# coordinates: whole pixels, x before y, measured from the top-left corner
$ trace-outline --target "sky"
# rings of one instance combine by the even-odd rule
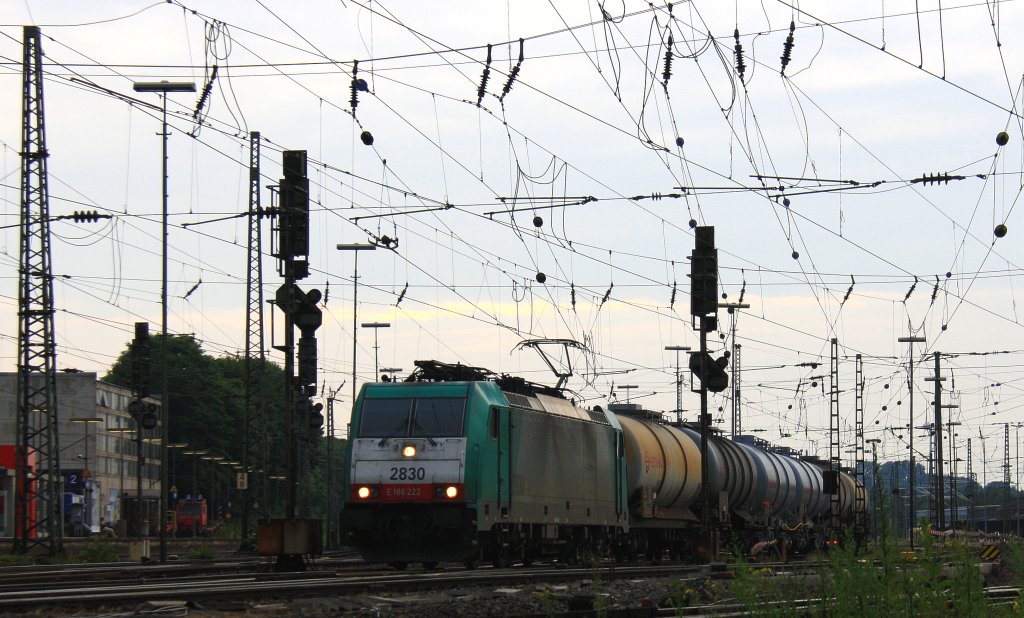
[[[1024,343],[1019,200],[1024,182],[1022,9],[1020,2],[634,2],[372,2],[368,0],[68,3],[1,0],[0,10],[0,330],[0,360],[16,369],[23,25],[42,27],[50,217],[91,209],[112,217],[95,223],[51,222],[58,367],[104,373],[128,344],[137,320],[160,331],[160,98],[132,91],[133,81],[195,81],[198,92],[169,94],[169,333],[193,333],[211,355],[245,352],[249,134],[261,132],[261,204],[272,205],[284,150],[307,150],[311,191],[309,276],[298,285],[323,292],[318,385],[338,392],[336,425],[343,434],[351,403],[355,252],[336,250],[337,243],[398,242],[359,254],[357,322],[389,322],[390,328],[357,329],[357,385],[373,379],[375,365],[411,371],[417,358],[463,363],[550,384],[557,380],[527,340],[571,339],[578,347],[542,346],[561,366],[571,365],[570,395],[586,406],[630,400],[674,417],[676,355],[665,346],[700,346],[689,312],[689,256],[695,244],[691,224],[714,226],[723,302],[750,304],[735,315],[720,310],[720,330],[708,336],[714,356],[739,345],[742,431],[819,456],[827,456],[833,337],[843,458],[851,458],[859,376],[863,377],[864,438],[875,439],[881,461],[907,458],[909,435],[908,361],[914,361],[914,426],[932,423],[934,353],[940,353],[941,374],[961,460],[970,436],[978,480],[1002,477],[1004,426],[1023,422]],[[271,221],[263,220],[264,296],[269,301],[282,282],[272,251]],[[716,426],[730,431],[733,392],[710,398]],[[683,418],[695,420],[699,404],[683,359]],[[282,317],[266,312],[265,347],[283,342]],[[927,428],[914,431],[918,461],[928,459]],[[352,106],[352,76],[367,83]],[[926,344],[899,343],[906,336],[925,337]]]

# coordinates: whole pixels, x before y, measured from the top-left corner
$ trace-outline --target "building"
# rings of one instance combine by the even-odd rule
[[[59,461],[63,483],[65,534],[80,535],[89,530],[98,533],[101,522],[110,522],[121,534],[137,532],[128,522],[138,518],[134,508],[138,489],[137,472],[142,464],[142,486],[143,520],[151,519],[160,495],[160,462],[159,429],[142,429],[142,436],[136,434],[136,423],[127,409],[133,398],[130,389],[98,381],[96,373],[65,371],[56,375]],[[17,437],[17,373],[2,372],[0,376],[0,452],[13,455]],[[0,462],[0,536],[14,536],[13,522],[16,505],[13,462],[10,469],[4,472],[5,464]],[[156,406],[159,418],[159,399],[145,399],[146,403]],[[140,436],[142,449],[140,459],[137,447]]]

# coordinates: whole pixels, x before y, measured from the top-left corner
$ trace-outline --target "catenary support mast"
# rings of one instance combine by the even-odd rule
[[[19,308],[17,394],[16,502],[15,549],[20,552],[42,549],[52,556],[63,551],[62,499],[59,455],[53,294],[49,218],[47,156],[45,137],[41,35],[38,27],[27,25],[24,29],[22,167],[19,285]]]
[[[245,400],[246,412],[244,432],[243,473],[248,475],[247,489],[243,490],[242,511],[242,545],[248,545],[253,526],[249,512],[257,502],[264,511],[269,506],[268,483],[267,427],[264,373],[266,359],[263,337],[262,245],[260,191],[260,132],[250,132],[249,193],[247,275],[247,320],[245,338]]]

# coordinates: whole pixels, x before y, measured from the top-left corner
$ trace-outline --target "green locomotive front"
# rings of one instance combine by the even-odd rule
[[[416,561],[430,566],[441,561],[473,564],[486,559],[498,565],[553,555],[568,561],[591,549],[599,552],[620,539],[628,527],[622,433],[616,417],[597,409],[585,411],[553,392],[535,392],[519,381],[504,386],[483,376],[456,381],[413,381],[364,385],[353,410],[341,524],[344,543],[357,549],[366,560],[392,563],[399,568]]]

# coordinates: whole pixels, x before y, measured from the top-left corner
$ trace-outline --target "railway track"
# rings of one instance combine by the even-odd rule
[[[252,567],[252,563],[222,563],[215,565],[178,565],[130,569],[120,566],[61,570],[59,579],[44,581],[34,576],[13,580],[4,579],[0,589],[0,612],[25,610],[31,608],[66,606],[79,607],[121,605],[151,601],[173,601],[196,602],[221,598],[251,598],[284,599],[300,596],[348,595],[364,593],[450,589],[471,586],[522,586],[539,583],[556,583],[599,578],[604,580],[694,576],[702,571],[701,566],[620,566],[593,568],[538,567],[502,569],[482,568],[475,571],[453,566],[439,570],[397,572],[390,569],[357,569],[356,565],[342,564],[330,571],[308,571],[303,573],[241,572],[241,566]]]
[[[712,577],[729,578],[728,569],[673,564],[633,566],[611,565],[583,568],[543,565],[525,568],[467,570],[454,565],[435,570],[396,571],[346,560],[318,562],[324,570],[299,573],[277,573],[258,570],[269,565],[246,562],[188,565],[112,565],[57,570],[50,581],[26,577],[12,581],[0,572],[0,614],[28,612],[51,614],[86,614],[92,610],[132,610],[147,604],[151,608],[225,607],[236,610],[259,606],[276,605],[292,609],[291,603],[305,602],[349,606],[363,603],[387,616],[393,611],[402,616],[425,615],[445,615],[444,610],[429,610],[435,599],[463,595],[487,598],[498,591],[526,591],[521,597],[533,598],[549,590],[584,590],[591,600],[606,590],[642,588],[648,583],[663,582],[661,590],[671,590],[672,583]],[[642,615],[748,615],[748,609],[726,597],[714,603],[659,609],[654,595],[646,608],[634,603]],[[804,577],[822,565],[804,563],[758,564],[761,569],[772,569],[776,577]],[[1013,587],[994,587],[985,589],[991,604],[1018,602],[1022,590]],[[789,599],[784,603],[799,611],[823,604],[820,598]],[[391,603],[408,608],[395,610]],[[536,615],[552,615],[547,609]]]

